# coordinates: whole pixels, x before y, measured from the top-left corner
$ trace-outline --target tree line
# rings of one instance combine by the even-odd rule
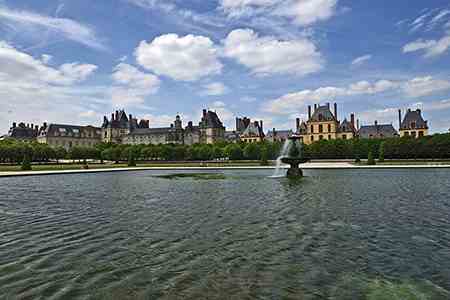
[[[58,161],[62,159],[82,160],[93,159],[101,161],[105,160],[117,162],[133,160],[138,161],[197,161],[220,160],[260,160],[264,161],[276,159],[282,147],[282,143],[278,142],[273,143],[269,142],[253,143],[248,144],[242,143],[228,143],[222,142],[211,145],[199,144],[189,146],[172,144],[150,145],[122,145],[102,143],[90,148],[86,147],[74,147],[66,151],[63,147],[53,148],[48,145],[35,142],[22,142],[11,140],[0,141],[0,163],[22,163],[25,157],[32,162],[43,162]],[[383,157],[383,159],[450,159],[450,134],[436,134],[418,139],[407,137],[402,138],[380,139],[323,140],[309,145],[303,145],[303,155],[309,159],[367,159],[370,153],[373,157]]]

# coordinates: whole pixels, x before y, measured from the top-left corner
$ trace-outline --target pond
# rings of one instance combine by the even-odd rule
[[[302,180],[272,179],[270,170],[215,171],[212,176],[159,176],[177,173],[173,171],[149,171],[8,178],[0,179],[0,298],[49,299],[342,299],[388,299],[398,296],[403,299],[426,296],[430,299],[450,299],[450,171],[439,169],[405,170],[307,170]]]

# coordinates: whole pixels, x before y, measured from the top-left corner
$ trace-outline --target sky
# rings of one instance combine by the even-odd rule
[[[340,120],[355,112],[362,124],[391,123],[398,128],[398,109],[421,108],[432,132],[448,132],[450,125],[450,7],[449,1],[437,0],[422,1],[400,0],[392,1],[306,0],[39,0],[0,0],[0,133],[7,133],[12,121],[39,124],[43,122],[100,126],[104,116],[117,109],[124,109],[135,117],[149,119],[151,127],[168,126],[179,113],[185,124],[191,120],[198,123],[203,108],[214,109],[230,131],[234,128],[234,118],[244,116],[264,121],[265,130],[295,128],[295,117],[306,119],[307,106],[317,103],[338,102]]]

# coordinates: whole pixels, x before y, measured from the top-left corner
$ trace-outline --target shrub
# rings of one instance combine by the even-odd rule
[[[368,156],[367,165],[375,165],[376,163],[373,157],[373,155],[372,151],[369,151]]]

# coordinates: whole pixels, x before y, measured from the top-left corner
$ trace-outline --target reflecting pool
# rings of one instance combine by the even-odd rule
[[[177,173],[173,171],[149,171],[11,178],[0,178],[0,299],[287,299],[387,299],[399,296],[403,299],[419,299],[422,295],[434,299],[450,299],[450,171],[441,169],[403,170],[307,170],[303,180],[273,179],[271,170],[234,171],[212,172],[213,176],[159,176]]]

